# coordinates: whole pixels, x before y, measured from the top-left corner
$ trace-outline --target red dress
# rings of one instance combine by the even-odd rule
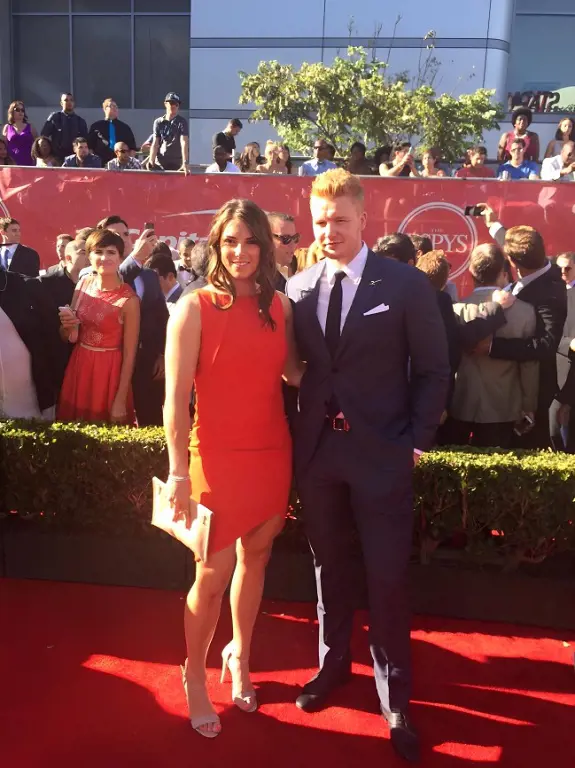
[[[123,354],[122,307],[135,293],[126,283],[111,291],[102,291],[97,288],[95,279],[87,278],[81,288],[76,305],[77,316],[80,321],[79,336],[67,366],[58,404],[57,420],[67,421],[111,422],[110,412],[119,384]],[[135,423],[131,390],[128,397],[126,424]]]
[[[275,330],[264,324],[258,312],[257,299],[250,297],[238,298],[230,309],[221,309],[215,304],[224,298],[201,288],[195,295],[199,297],[201,316],[201,344],[195,381],[196,409],[191,441],[191,464],[190,469],[192,497],[213,511],[209,553],[222,550],[263,522],[286,512],[292,476],[291,461],[292,449],[282,396],[282,376],[287,353],[284,315],[280,297],[276,293],[270,312],[276,323]]]

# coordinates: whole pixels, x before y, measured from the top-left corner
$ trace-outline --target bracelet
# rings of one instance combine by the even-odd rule
[[[180,476],[169,474],[168,476],[168,480],[171,480],[175,482],[187,482],[190,480],[189,476]]]

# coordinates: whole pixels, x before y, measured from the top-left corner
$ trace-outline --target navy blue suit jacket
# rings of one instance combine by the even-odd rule
[[[161,289],[157,274],[152,270],[140,266],[132,257],[128,256],[121,265],[119,270],[123,280],[135,290],[135,278],[142,277],[144,289],[141,301],[140,326],[140,339],[136,366],[137,372],[143,367],[151,371],[159,355],[164,354],[165,346],[167,321],[169,316],[165,298]]]
[[[294,428],[295,466],[302,471],[312,458],[325,425],[327,405],[334,393],[345,416],[371,461],[381,462],[381,467],[411,462],[413,449],[427,450],[433,445],[438,424],[445,405],[450,371],[445,330],[434,290],[426,275],[413,268],[375,254],[370,250],[361,280],[345,323],[336,355],[332,361],[317,315],[320,278],[325,266],[325,260],[292,277],[287,284],[286,293],[293,302],[295,335],[301,357],[308,364],[300,386],[299,411]],[[381,305],[384,311],[366,315],[368,311]]]

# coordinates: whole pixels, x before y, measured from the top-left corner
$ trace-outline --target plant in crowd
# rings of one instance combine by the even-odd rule
[[[89,532],[98,535],[157,536],[151,525],[151,477],[167,475],[167,460],[163,430],[156,428],[140,429],[94,425],[7,421],[0,424],[0,525],[24,525],[45,531]],[[575,553],[575,466],[570,455],[523,451],[502,453],[492,450],[451,449],[432,451],[423,455],[414,472],[415,545],[424,564],[432,557],[439,544],[457,539],[465,548],[458,550],[462,559],[514,568],[523,562],[538,563],[557,551]],[[302,524],[302,508],[296,496],[292,494],[286,528],[277,545],[307,552]]]
[[[445,160],[455,160],[462,156],[468,147],[483,140],[483,132],[499,127],[498,121],[504,117],[503,107],[493,102],[494,91],[483,89],[457,97],[446,94],[437,95],[432,85],[437,75],[438,63],[432,55],[420,61],[417,76],[411,88],[408,72],[388,77],[389,62],[380,59],[366,48],[350,46],[345,55],[338,55],[330,65],[320,62],[302,64],[299,70],[276,61],[261,61],[255,73],[240,72],[241,88],[240,104],[253,103],[257,106],[251,117],[253,121],[267,120],[295,151],[307,152],[318,135],[334,145],[340,154],[347,154],[354,141],[361,141],[368,146],[374,147],[417,137],[427,146],[439,146]]]

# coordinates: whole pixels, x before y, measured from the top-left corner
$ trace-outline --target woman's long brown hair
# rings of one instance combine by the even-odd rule
[[[223,309],[229,309],[237,298],[233,279],[222,261],[220,244],[223,231],[230,221],[237,219],[245,224],[260,247],[260,259],[255,278],[259,311],[265,323],[275,330],[276,324],[271,315],[271,307],[275,293],[276,264],[273,239],[267,216],[263,210],[249,199],[232,199],[223,205],[214,217],[208,239],[210,254],[207,279],[212,286],[230,296],[230,301]]]

